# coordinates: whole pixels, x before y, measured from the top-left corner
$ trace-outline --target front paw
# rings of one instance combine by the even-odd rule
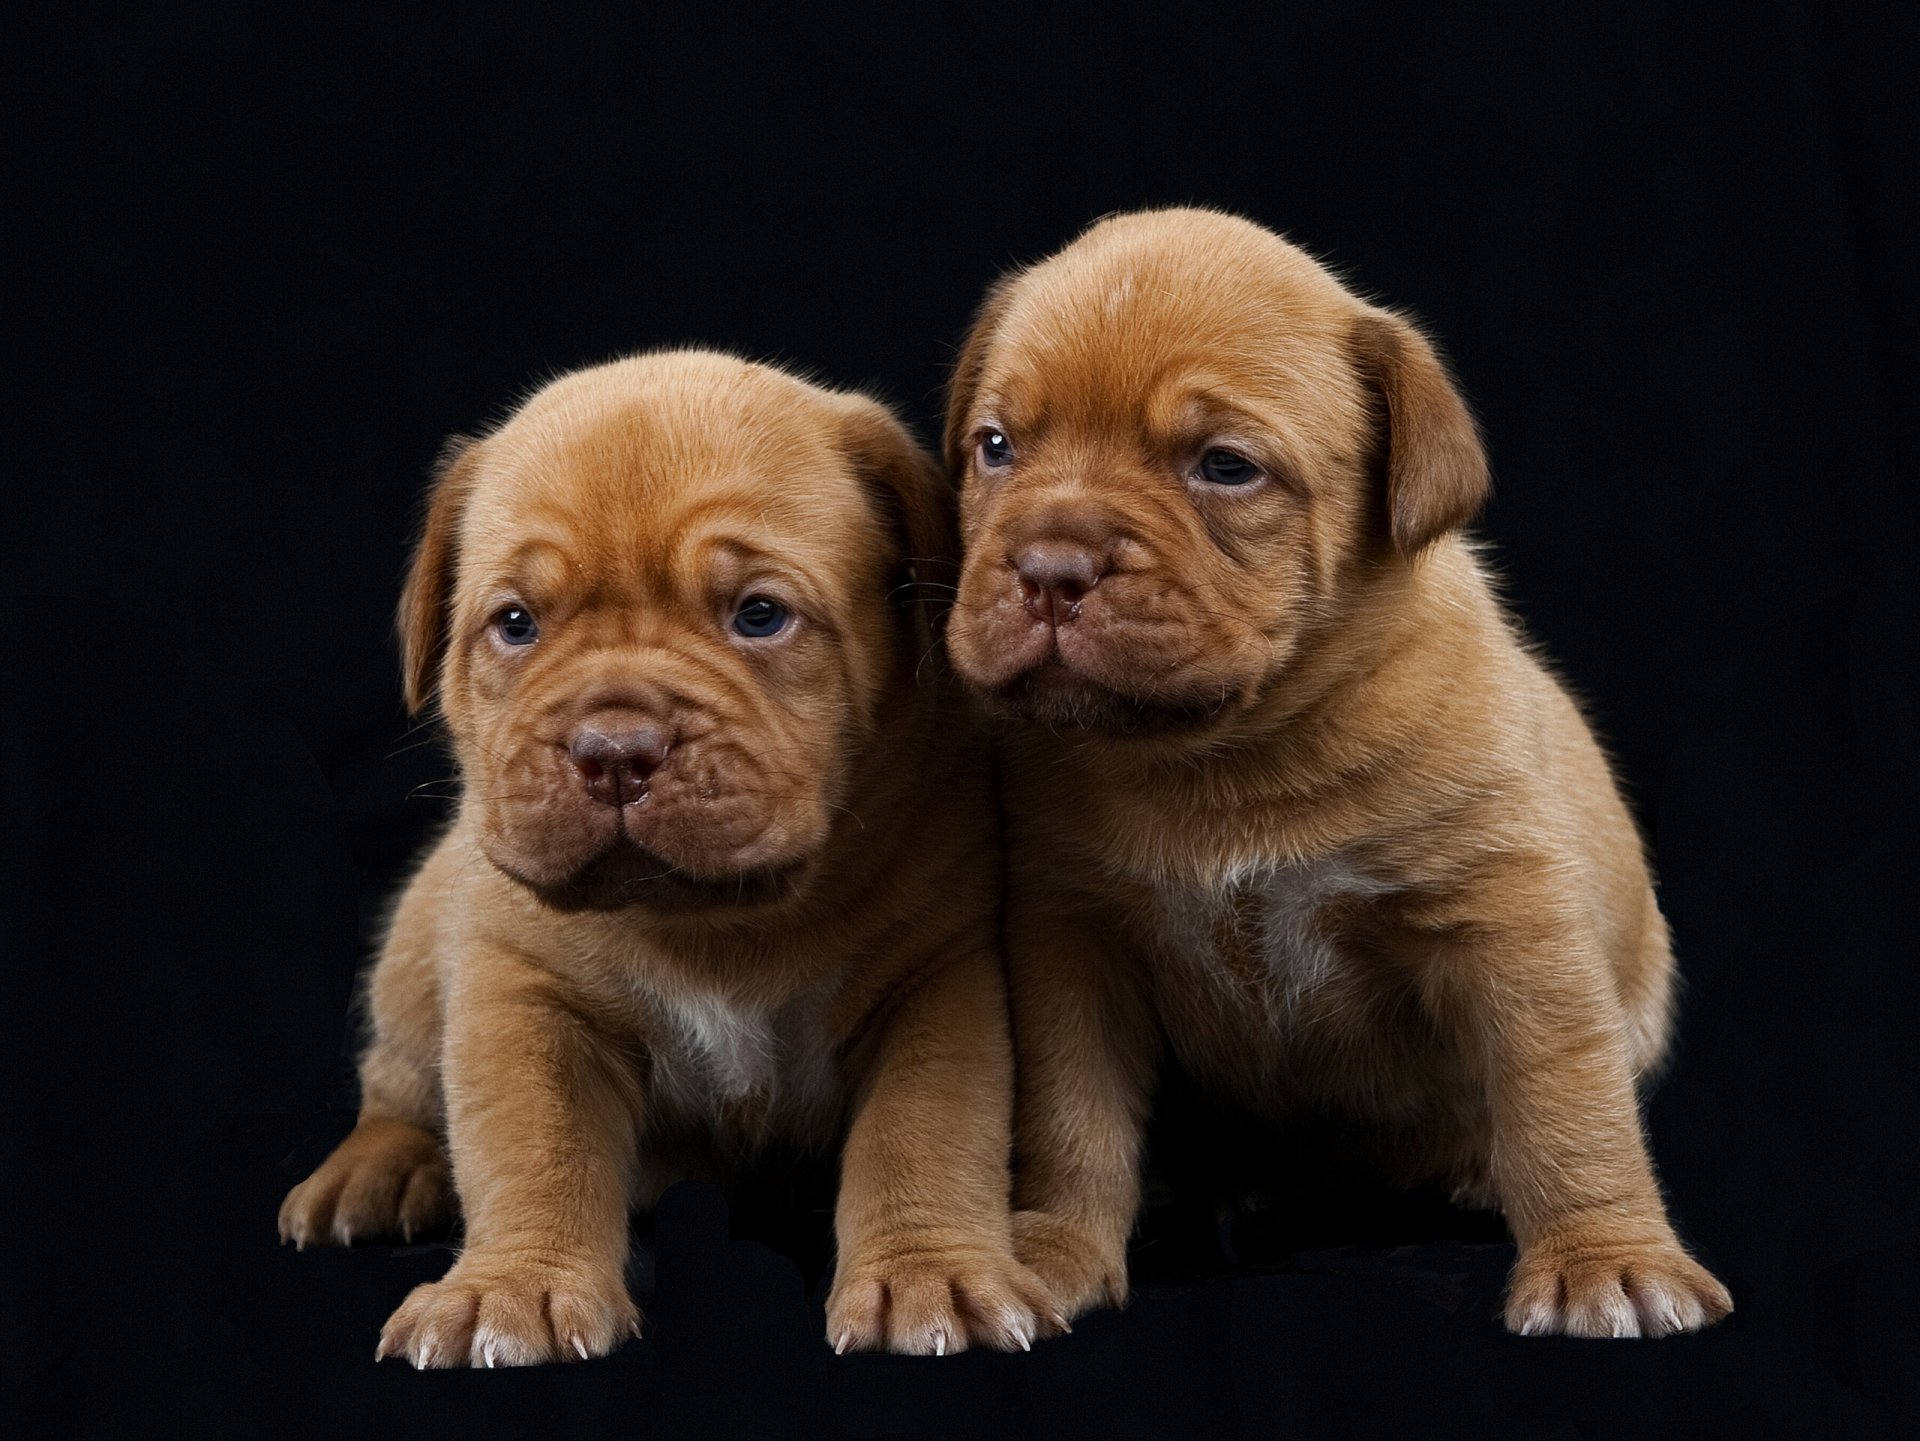
[[[877,1246],[842,1260],[827,1307],[828,1339],[837,1352],[884,1349],[903,1354],[941,1355],[977,1346],[1005,1351],[1030,1349],[1032,1340],[1066,1329],[1044,1284],[1004,1250],[969,1243],[889,1253]]]
[[[1734,1304],[1725,1287],[1684,1251],[1672,1234],[1638,1241],[1576,1231],[1543,1237],[1524,1248],[1511,1278],[1504,1318],[1508,1330],[1524,1335],[1557,1334],[1585,1337],[1655,1337],[1701,1329],[1730,1314]]]
[[[397,1239],[407,1241],[445,1229],[453,1217],[453,1186],[446,1156],[437,1138],[422,1128],[395,1119],[362,1120],[315,1172],[288,1193],[279,1212],[279,1236],[302,1250],[309,1244],[351,1245],[357,1240]]]
[[[416,1368],[529,1365],[586,1359],[607,1354],[629,1337],[639,1335],[639,1314],[626,1291],[619,1271],[588,1264],[561,1266],[550,1262],[470,1253],[459,1260],[444,1280],[415,1288],[386,1324],[375,1357],[405,1356]]]
[[[1087,1225],[1045,1211],[1023,1210],[1013,1214],[1014,1251],[1018,1259],[1048,1286],[1065,1320],[1071,1321],[1092,1310],[1124,1306],[1128,1293],[1127,1264],[1124,1237],[1103,1236]]]

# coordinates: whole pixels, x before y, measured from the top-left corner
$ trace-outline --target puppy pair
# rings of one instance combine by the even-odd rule
[[[841,1152],[836,1271],[827,1330],[836,1347],[938,1353],[976,1345],[1017,1348],[1059,1327],[1048,1291],[1013,1256],[1008,1205],[1012,1064],[997,928],[999,868],[984,748],[935,664],[927,580],[953,549],[951,493],[934,463],[881,405],[716,354],[686,351],[625,360],[556,380],[483,440],[456,444],[442,466],[400,610],[407,698],[417,712],[437,692],[463,777],[458,815],[403,893],[370,981],[371,1019],[357,1128],[282,1205],[281,1234],[300,1243],[411,1235],[464,1215],[464,1247],[445,1280],[416,1289],[386,1325],[378,1351],[426,1366],[521,1364],[599,1356],[639,1327],[623,1278],[630,1210],[687,1174],[728,1181],[784,1152]]]
[[[381,1343],[424,1364],[535,1360],[607,1350],[635,1319],[619,1280],[627,1211],[677,1175],[747,1165],[771,1137],[819,1149],[845,1136],[831,1339],[915,1351],[1022,1344],[1124,1294],[1143,1121],[1166,1050],[1203,1083],[1286,1124],[1337,1126],[1390,1181],[1437,1181],[1506,1213],[1520,1246],[1506,1322],[1521,1331],[1650,1336],[1706,1325],[1731,1302],[1672,1234],[1640,1133],[1635,1086],[1659,1065],[1671,1030],[1672,960],[1637,836],[1584,720],[1511,629],[1459,529],[1482,504],[1488,472],[1471,418],[1431,347],[1404,319],[1362,303],[1278,236],[1210,211],[1121,216],[993,291],[961,355],[948,414],[947,461],[963,484],[964,569],[948,633],[956,669],[1004,720],[1009,867],[1005,927],[1019,1073],[1013,1215],[1006,1169],[1012,1066],[995,961],[995,856],[980,749],[937,676],[924,600],[890,609],[902,565],[952,555],[942,483],[879,407],[712,356],[649,357],[562,380],[445,469],[402,612],[412,705],[438,683],[466,782],[459,819],[405,894],[376,973],[361,1125],[282,1210],[287,1235],[345,1240],[446,1218],[446,1131],[469,1241],[449,1278],[408,1298]]]

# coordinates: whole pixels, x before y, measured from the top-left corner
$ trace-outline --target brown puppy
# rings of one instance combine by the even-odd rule
[[[948,412],[948,462],[963,481],[964,574],[948,640],[960,674],[1008,716],[1013,872],[1008,926],[1020,1092],[1016,1133],[1016,1246],[1073,1313],[1123,1299],[1142,1120],[1162,1034],[1201,1081],[1284,1120],[1334,1120],[1398,1182],[1438,1179],[1503,1209],[1520,1245],[1505,1317],[1519,1331],[1651,1336],[1704,1326],[1731,1308],[1726,1291],[1685,1253],[1668,1223],[1641,1135],[1634,1084],[1658,1066],[1669,1037],[1673,963],[1638,838],[1583,718],[1503,616],[1472,548],[1454,532],[1480,507],[1489,479],[1473,421],[1429,344],[1406,320],[1357,300],[1306,255],[1266,230],[1220,213],[1177,209],[1116,217],[995,288],[962,352]]]
[[[416,1289],[387,1324],[378,1350],[427,1366],[518,1364],[601,1355],[638,1326],[622,1277],[630,1211],[688,1173],[727,1179],[772,1144],[805,1151],[844,1144],[828,1337],[838,1346],[938,1353],[977,1344],[1010,1349],[1052,1329],[1050,1297],[1012,1257],[1008,1205],[1011,1054],[995,935],[998,873],[983,752],[938,676],[928,607],[908,573],[954,555],[948,488],[930,459],[881,405],[718,354],[647,355],[568,375],[541,390],[495,433],[449,452],[400,609],[408,702],[418,711],[437,687],[463,778],[458,817],[404,892],[373,977],[359,1126],[281,1208],[281,1233],[300,1243],[410,1234],[465,1210],[465,1248],[445,1280]]]

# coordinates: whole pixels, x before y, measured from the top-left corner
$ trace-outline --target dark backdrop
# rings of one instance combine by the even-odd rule
[[[1914,1145],[1914,538],[1916,10],[1905,5],[1564,6],[1087,8],[1076,17],[969,8],[770,15],[705,3],[578,20],[532,4],[423,19],[391,7],[179,5],[8,21],[4,467],[5,875],[0,1388],[34,1434],[425,1434],[1311,1436],[1362,1433],[1649,1437],[1895,1434],[1919,1420],[1900,1373],[1915,1357]],[[346,1129],[352,1104],[348,999],[376,909],[445,803],[413,793],[449,769],[402,717],[389,623],[423,475],[443,435],[483,424],[544,376],[637,347],[700,340],[879,388],[931,434],[946,366],[983,284],[1112,208],[1191,200],[1237,209],[1284,230],[1443,337],[1487,427],[1499,488],[1485,522],[1516,607],[1592,705],[1654,842],[1688,987],[1677,1070],[1651,1104],[1653,1142],[1681,1224],[1734,1289],[1739,1313],[1714,1333],[1641,1345],[1510,1340],[1494,1319],[1508,1251],[1485,1224],[1366,1204],[1215,1239],[1204,1202],[1161,1207],[1135,1260],[1144,1295],[1027,1356],[833,1359],[819,1338],[823,1217],[811,1211],[755,1229],[697,1189],[670,1196],[636,1268],[651,1335],[607,1363],[533,1373],[421,1375],[370,1363],[377,1326],[409,1286],[445,1268],[445,1249],[294,1255],[274,1243],[278,1196]],[[1181,1133],[1229,1153],[1247,1137],[1213,1122]]]

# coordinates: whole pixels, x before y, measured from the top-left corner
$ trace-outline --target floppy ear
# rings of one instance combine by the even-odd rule
[[[952,487],[934,459],[888,408],[867,396],[847,396],[849,407],[843,425],[843,447],[900,543],[902,560],[894,582],[896,599],[913,613],[924,636],[923,649],[932,645],[940,618],[951,603],[958,574],[957,501]]]
[[[944,458],[949,474],[958,479],[964,470],[970,436],[968,429],[988,351],[1007,309],[1012,277],[1008,276],[994,281],[989,287],[961,346],[949,384],[943,442]]]
[[[1412,323],[1390,312],[1374,310],[1355,321],[1351,339],[1358,367],[1376,396],[1380,437],[1378,451],[1388,527],[1393,546],[1404,555],[1412,556],[1437,538],[1469,522],[1486,501],[1491,484],[1487,460],[1476,424],[1436,349]]]
[[[435,466],[424,527],[404,585],[396,621],[401,644],[404,697],[409,714],[418,714],[432,697],[447,642],[456,557],[456,536],[472,485],[472,469],[479,445],[473,438],[455,435],[446,442]]]

